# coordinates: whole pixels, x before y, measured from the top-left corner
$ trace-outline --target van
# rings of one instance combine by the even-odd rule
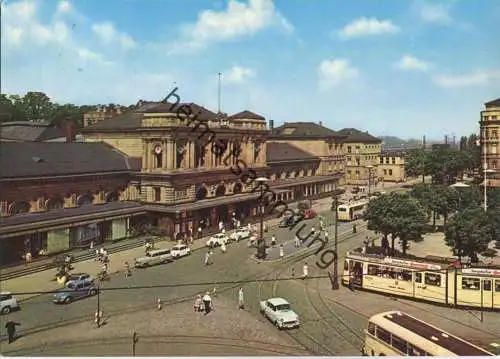
[[[153,265],[161,264],[169,262],[173,260],[170,249],[159,249],[157,250],[152,250],[147,252],[146,256],[137,258],[135,260],[135,268],[142,268],[147,267]]]

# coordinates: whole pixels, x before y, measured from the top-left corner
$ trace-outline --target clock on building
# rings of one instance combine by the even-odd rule
[[[154,151],[157,154],[161,154],[162,150],[161,144],[160,146],[159,144],[155,146]]]

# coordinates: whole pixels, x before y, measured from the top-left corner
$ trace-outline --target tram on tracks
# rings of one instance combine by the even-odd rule
[[[360,249],[347,253],[343,271],[342,283],[360,289],[412,299],[419,300],[457,307],[478,307],[491,310],[500,311],[500,268],[489,267],[457,268],[447,263],[433,262],[427,258],[401,259],[374,254],[362,254]]]
[[[405,313],[396,311],[391,311],[374,315],[369,319],[367,328],[365,331],[365,341],[362,350],[363,355],[368,356],[480,356],[493,356],[495,355],[467,341],[442,330],[434,326]]]

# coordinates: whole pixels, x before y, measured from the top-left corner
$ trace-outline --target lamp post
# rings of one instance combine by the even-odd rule
[[[260,187],[259,209],[260,211],[260,234],[259,238],[257,242],[257,248],[256,259],[264,259],[265,255],[265,246],[263,224],[264,226],[264,197],[263,199],[264,194],[263,185],[269,180],[264,177],[260,177],[255,180]]]
[[[369,168],[368,169],[368,197],[372,196],[371,195],[371,182],[372,172],[372,168],[375,166],[369,165],[365,167]]]
[[[458,193],[458,208],[460,211],[461,205],[461,201],[460,188],[469,188],[470,186],[462,182],[457,182],[449,187],[453,188],[457,189]]]
[[[334,249],[335,253],[334,262],[334,267],[332,283],[332,290],[338,290],[340,286],[339,287],[338,264],[338,217],[337,219],[338,211],[338,200],[337,187],[337,183],[335,183],[334,190],[334,216],[333,214],[334,222]]]

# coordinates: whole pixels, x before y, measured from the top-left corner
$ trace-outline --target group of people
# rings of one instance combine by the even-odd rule
[[[212,298],[209,290],[203,295],[197,295],[193,306],[194,312],[204,312],[205,316],[215,309],[214,308]],[[241,310],[245,309],[244,294],[243,289],[244,288],[240,287],[238,293],[238,308]],[[212,294],[215,298],[216,295],[216,290],[214,287]]]
[[[98,276],[100,280],[104,280],[108,279],[109,266],[110,260],[106,248],[102,247],[101,249],[97,249],[95,250],[96,254],[96,258],[95,260],[100,262],[101,264],[101,269]]]

